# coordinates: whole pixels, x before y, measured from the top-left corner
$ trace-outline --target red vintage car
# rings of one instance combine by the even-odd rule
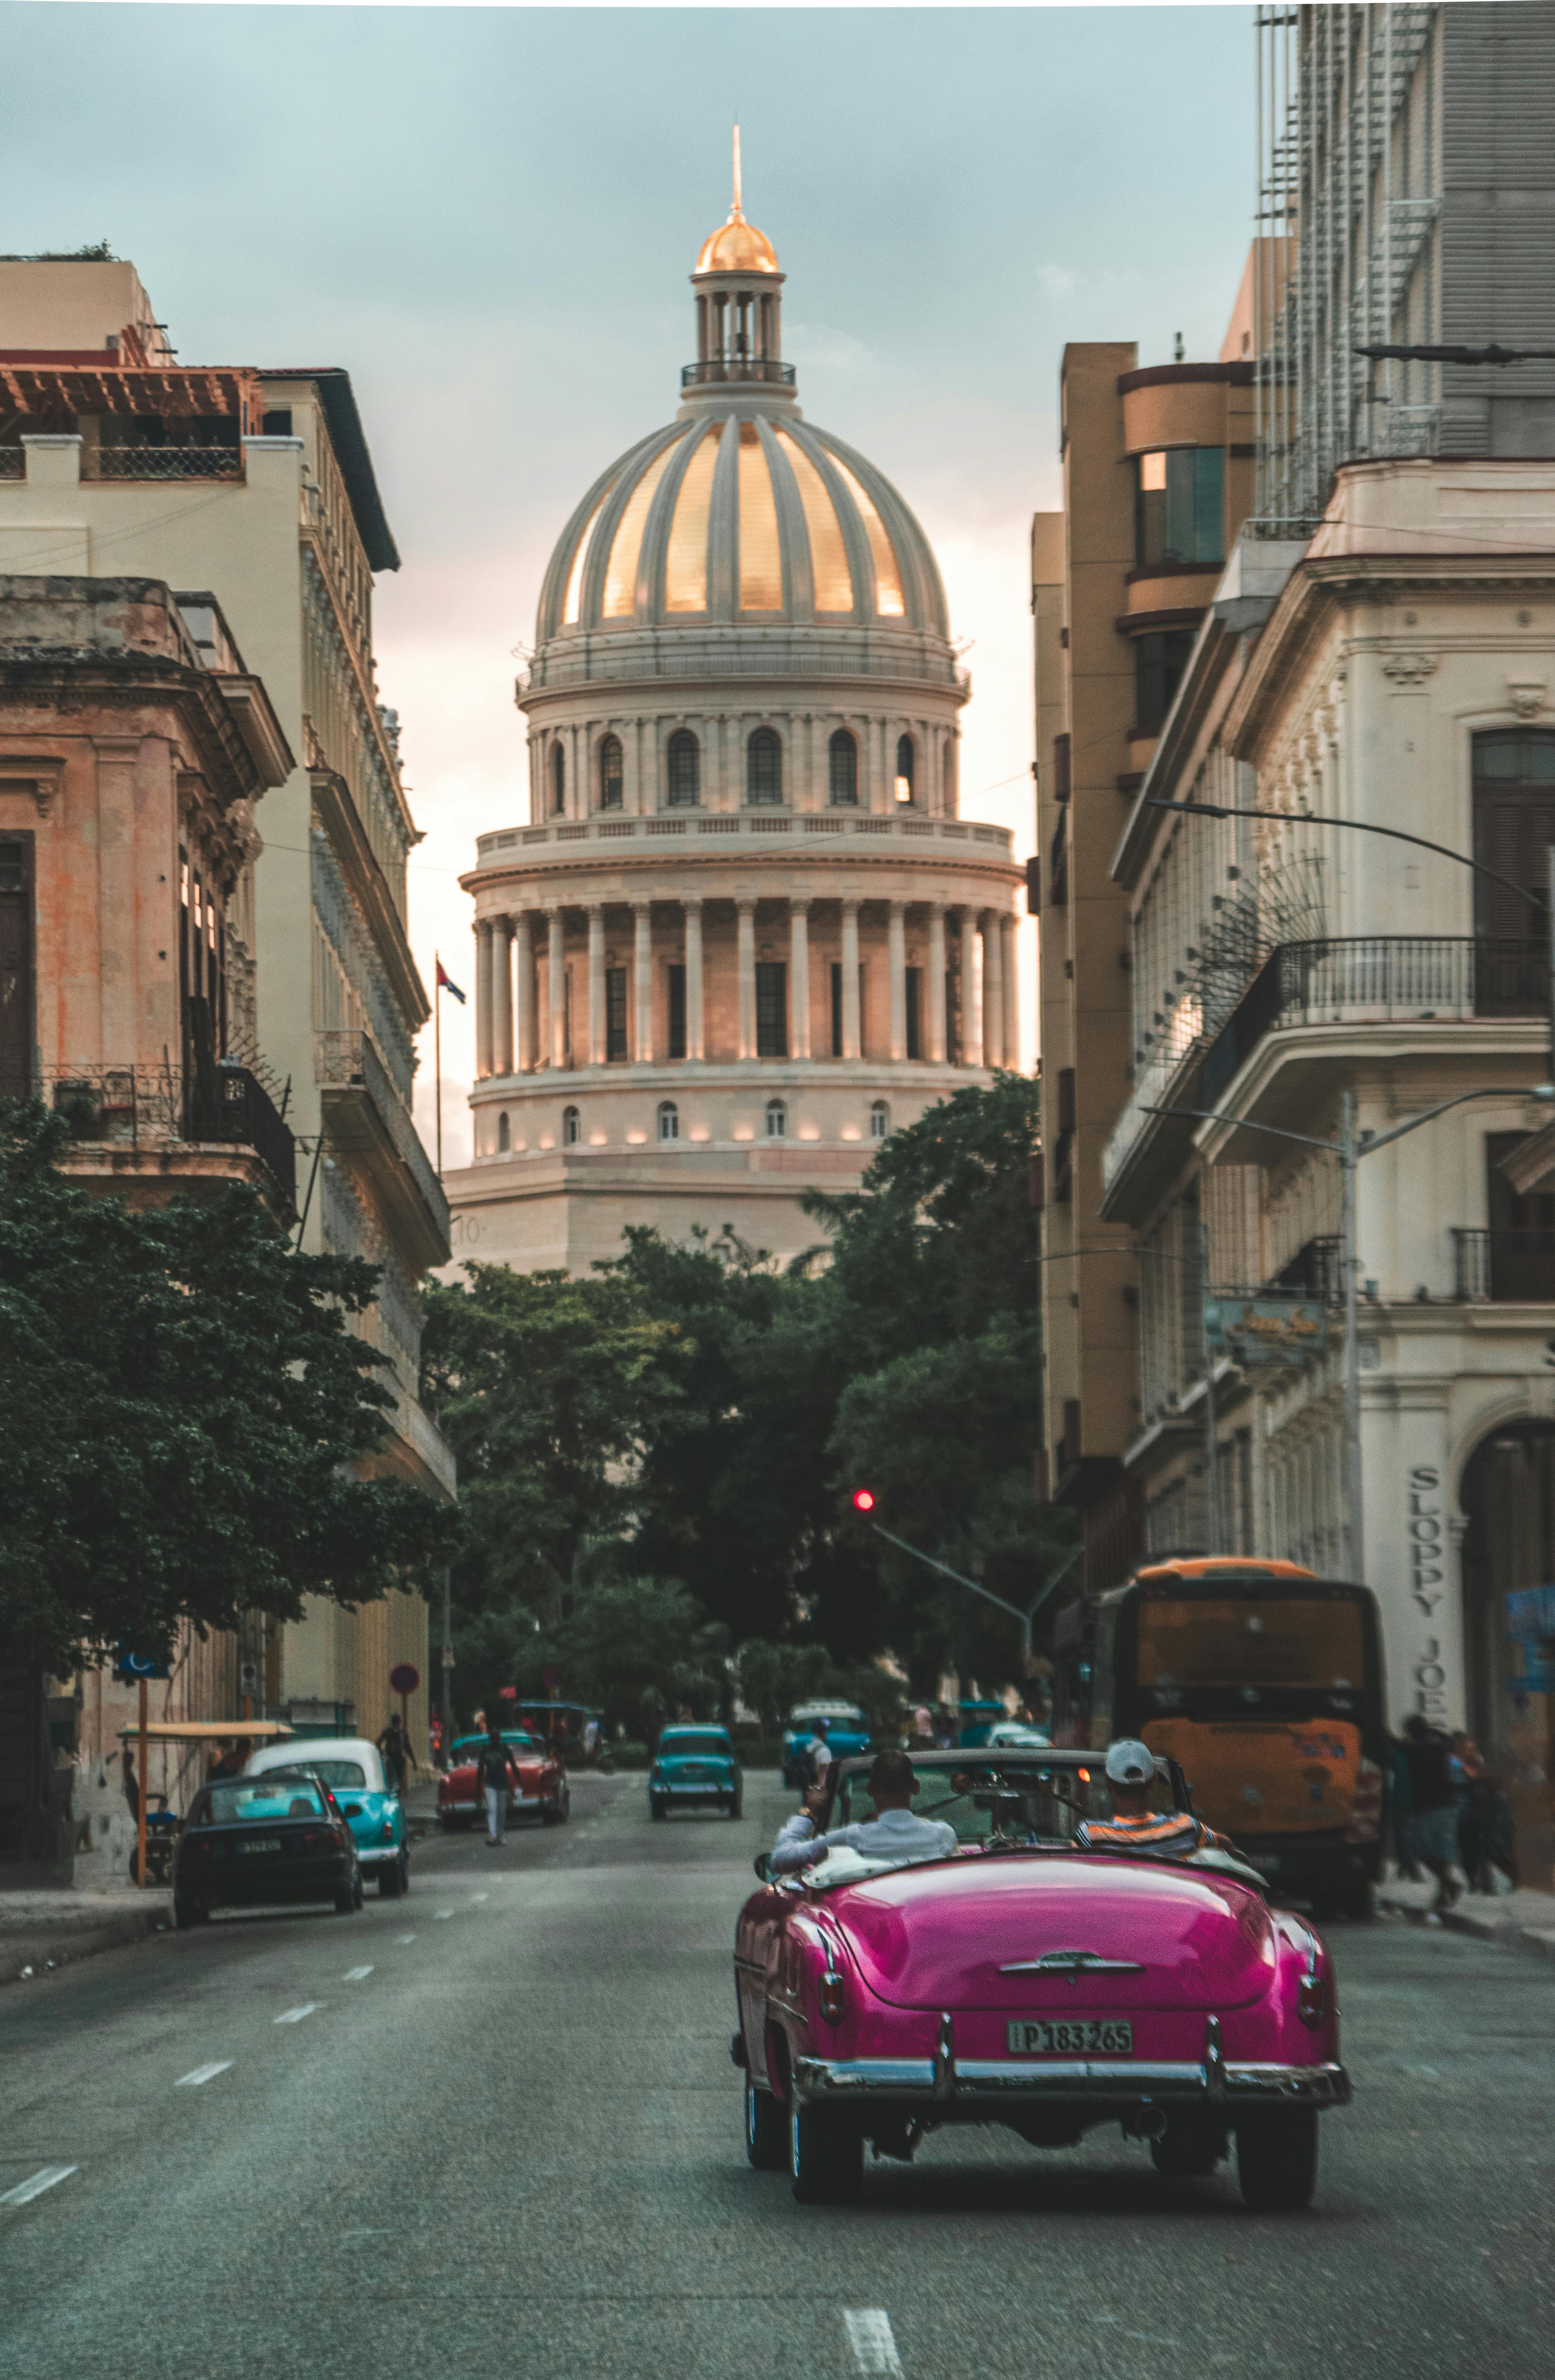
[[[559,1755],[540,1744],[527,1731],[504,1731],[503,1741],[513,1755],[518,1774],[518,1790],[510,1790],[507,1815],[536,1815],[547,1825],[563,1824],[569,1815],[570,1794],[565,1766]],[[451,1765],[440,1779],[438,1792],[440,1824],[446,1832],[485,1821],[485,1800],[478,1786],[478,1762],[489,1739],[482,1734],[456,1738],[450,1750]]]
[[[918,1755],[916,1814],[951,1823],[955,1849],[890,1867],[841,1845],[800,1876],[774,1876],[766,1854],[756,1863],[764,1884],[741,1911],[735,1958],[739,2020],[732,2054],[745,2073],[747,2153],[756,2168],[790,2169],[801,2202],[847,2202],[860,2193],[866,2141],[882,2156],[909,2160],[925,2133],[946,2124],[1005,2124],[1036,2147],[1065,2148],[1107,2121],[1149,2145],[1158,2172],[1172,2179],[1209,2176],[1234,2139],[1241,2192],[1250,2207],[1273,2211],[1305,2206],[1316,2187],[1318,2111],[1349,2103],[1351,2082],[1341,2062],[1333,1969],[1323,1943],[1301,1916],[1269,1907],[1259,1875],[1223,1850],[1172,1856],[1076,1845],[1079,1824],[1111,1815],[1111,1791],[1096,1754],[995,1748]],[[824,1832],[871,1818],[866,1760],[840,1764]],[[1153,1808],[1188,1811],[1192,1796],[1175,1762],[1158,1758]]]

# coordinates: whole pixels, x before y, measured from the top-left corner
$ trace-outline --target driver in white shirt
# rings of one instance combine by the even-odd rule
[[[919,1784],[910,1759],[903,1750],[886,1749],[876,1755],[869,1772],[869,1786],[878,1816],[820,1835],[815,1832],[815,1817],[810,1807],[790,1818],[780,1831],[770,1863],[773,1874],[791,1873],[816,1864],[833,1847],[847,1846],[868,1859],[900,1865],[917,1860],[944,1856],[956,1849],[958,1837],[947,1822],[920,1818],[909,1807]],[[823,1789],[805,1797],[820,1812],[826,1806]]]

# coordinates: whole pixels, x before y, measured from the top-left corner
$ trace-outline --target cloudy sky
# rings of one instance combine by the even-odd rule
[[[1250,6],[589,9],[0,4],[9,107],[0,153],[0,249],[16,253],[106,239],[136,262],[185,361],[344,365],[351,370],[404,567],[378,584],[377,634],[384,697],[399,708],[412,801],[426,836],[412,863],[413,938],[430,984],[433,949],[468,987],[469,907],[456,882],[477,833],[517,818],[523,739],[511,686],[552,544],[583,490],[614,455],[674,415],[680,364],[694,353],[688,273],[701,238],[727,212],[731,123],[742,123],[747,213],[772,237],[786,273],[784,331],[807,416],[866,451],[905,494],[935,545],[975,681],[963,752],[964,810],[1030,832],[1029,514],[1057,502],[1056,376],[1065,339],[1135,338],[1142,363],[1167,361],[1179,329],[1191,357],[1217,354],[1251,226],[1253,37]],[[465,1149],[472,1019],[444,1003],[445,1161]]]

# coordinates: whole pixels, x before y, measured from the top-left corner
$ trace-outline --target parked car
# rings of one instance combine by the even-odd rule
[[[570,1791],[562,1757],[524,1730],[504,1730],[503,1741],[512,1754],[518,1775],[518,1788],[509,1788],[508,1816],[526,1815],[538,1815],[543,1825],[564,1824],[570,1812]],[[468,1828],[485,1818],[485,1802],[478,1782],[478,1763],[489,1739],[481,1733],[458,1737],[450,1748],[449,1766],[440,1779],[438,1791],[439,1820],[444,1831]]]
[[[505,1706],[536,1739],[554,1749],[571,1767],[598,1766],[608,1773],[613,1768],[608,1740],[604,1732],[602,1713],[592,1706],[538,1698]]]
[[[990,1728],[986,1740],[989,1748],[1015,1748],[1042,1749],[1050,1747],[1051,1740],[1049,1731],[1031,1723],[1006,1719],[996,1723]]]
[[[827,1720],[827,1741],[834,1761],[860,1755],[870,1746],[870,1729],[860,1707],[843,1700],[814,1699],[796,1704],[791,1711],[782,1755],[784,1783],[794,1791],[803,1791],[812,1780],[808,1747],[814,1737],[816,1718]]]
[[[279,1743],[255,1751],[245,1766],[244,1776],[260,1776],[282,1767],[306,1771],[329,1788],[350,1828],[365,1878],[376,1878],[381,1898],[400,1897],[409,1888],[409,1848],[407,1817],[402,1797],[375,1744],[364,1739],[325,1738]]]
[[[1186,1857],[1076,1846],[1078,1823],[1110,1815],[1111,1794],[1094,1753],[1012,1749],[917,1755],[920,1810],[952,1824],[957,1845],[917,1861],[888,1865],[839,1847],[812,1870],[773,1879],[765,1854],[756,1863],[763,1882],[739,1917],[735,1961],[740,2027],[731,2049],[745,2076],[747,2154],[757,2168],[790,2167],[799,2200],[843,2202],[859,2195],[866,2140],[882,2155],[909,2160],[924,2133],[948,2124],[1005,2123],[1036,2147],[1068,2148],[1102,2122],[1149,2143],[1158,2171],[1172,2178],[1209,2176],[1234,2137],[1240,2188],[1249,2206],[1272,2211],[1306,2205],[1316,2185],[1318,2112],[1349,2102],[1330,1956],[1303,1917],[1267,1906],[1261,1877],[1233,1854],[1211,1849]],[[866,1763],[844,1765],[826,1819],[837,1827],[869,1817]],[[1189,1791],[1176,1762],[1158,1757],[1154,1808],[1187,1811]]]
[[[182,1930],[206,1920],[214,1909],[330,1901],[342,1915],[363,1906],[362,1873],[350,1827],[327,1787],[305,1769],[275,1767],[261,1776],[213,1779],[199,1791],[180,1835],[174,1870],[174,1921]]]
[[[648,1779],[650,1817],[662,1821],[670,1808],[711,1803],[723,1807],[733,1820],[742,1817],[743,1775],[727,1730],[718,1725],[688,1724],[666,1728],[660,1736]]]

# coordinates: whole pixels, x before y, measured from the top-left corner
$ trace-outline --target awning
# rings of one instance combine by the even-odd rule
[[[268,1720],[199,1721],[148,1721],[143,1731],[150,1741],[195,1742],[243,1739],[267,1740],[291,1737],[296,1730],[283,1722]],[[133,1721],[121,1727],[120,1738],[138,1739],[143,1730]]]

